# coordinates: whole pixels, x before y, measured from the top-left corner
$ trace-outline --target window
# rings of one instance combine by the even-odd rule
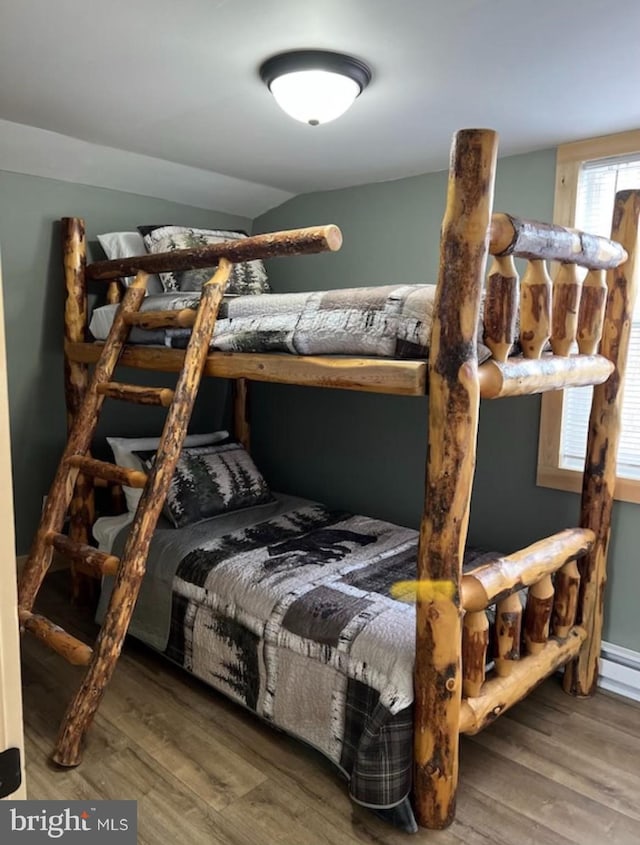
[[[640,186],[640,131],[562,146],[558,150],[554,220],[561,225],[574,226],[585,231],[608,236],[610,231],[615,191]],[[543,397],[538,458],[538,485],[578,491],[581,487],[590,407],[593,388],[588,387],[547,394]],[[640,503],[640,297],[635,309],[625,384],[621,437],[618,454],[618,481],[616,487],[616,498]]]

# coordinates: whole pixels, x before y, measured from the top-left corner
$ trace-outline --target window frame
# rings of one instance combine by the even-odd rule
[[[580,141],[559,146],[557,150],[553,220],[557,224],[569,227],[574,226],[580,169],[583,162],[625,155],[640,154],[640,129]],[[583,471],[560,467],[560,453],[564,390],[543,393],[541,407],[536,482],[538,486],[574,492],[582,492]],[[614,498],[621,501],[640,503],[640,480],[617,476]]]

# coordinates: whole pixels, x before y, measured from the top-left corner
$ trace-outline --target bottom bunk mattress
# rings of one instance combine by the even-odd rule
[[[146,574],[129,632],[272,724],[322,751],[347,777],[352,798],[412,832],[417,829],[408,799],[411,786],[413,731],[412,713],[415,642],[415,605],[394,599],[393,584],[415,578],[418,532],[372,518],[331,510],[319,504],[279,495],[274,502],[178,529],[161,522],[153,537]],[[99,519],[94,531],[102,549],[121,553],[131,514],[113,521]],[[102,619],[110,593],[110,580],[106,578],[97,615]],[[477,553],[466,561],[467,568],[482,561]]]

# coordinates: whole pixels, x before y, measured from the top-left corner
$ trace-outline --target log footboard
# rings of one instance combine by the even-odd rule
[[[591,551],[596,541],[596,534],[590,529],[577,528],[566,530],[539,541],[522,550],[487,563],[461,578],[461,599],[464,610],[462,649],[463,700],[460,713],[460,733],[476,733],[525,696],[542,680],[576,656],[587,638],[587,630],[575,624],[579,576],[576,562]],[[489,634],[488,608],[495,603],[494,653],[488,656]],[[528,588],[524,616],[524,628],[522,632],[523,607],[522,591]],[[488,677],[484,676],[490,657],[494,662]]]
[[[523,699],[543,680],[571,660],[576,657],[587,637],[585,629],[576,625],[564,639],[550,638],[538,653],[524,658],[518,661],[509,675],[505,677],[497,675],[484,683],[482,688],[476,696],[464,698],[461,708],[459,729],[461,733],[474,734],[485,728],[509,708]]]

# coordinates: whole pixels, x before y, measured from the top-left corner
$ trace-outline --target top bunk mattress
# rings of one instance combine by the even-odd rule
[[[355,355],[424,360],[428,354],[436,286],[425,284],[403,284],[301,293],[272,294],[226,297],[221,306],[210,348],[221,351],[253,353],[284,352],[300,355]],[[190,334],[190,329],[150,330],[132,329],[129,343],[185,348]],[[175,310],[198,307],[198,292],[174,292],[145,297],[141,311]],[[118,306],[111,304],[94,309],[89,328],[95,340],[106,340]],[[479,350],[481,361],[488,357],[488,351]]]

